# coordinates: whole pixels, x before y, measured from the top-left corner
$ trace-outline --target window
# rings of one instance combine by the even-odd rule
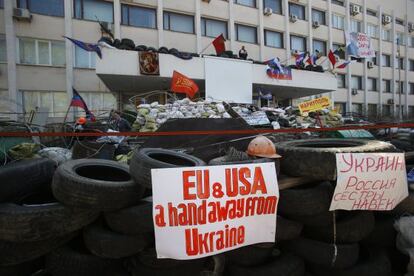
[[[338,84],[337,83],[338,88],[346,88],[345,75],[343,74],[338,74],[337,77],[337,82]]]
[[[335,44],[333,44],[333,50],[338,52],[336,53],[340,59],[345,59],[345,45]]]
[[[58,16],[63,17],[64,15],[64,0],[41,0],[43,1],[35,0],[18,0],[17,3],[17,7],[20,8],[24,8],[28,9],[33,13],[52,16]]]
[[[325,12],[318,10],[312,9],[312,20],[313,22],[317,21],[322,25],[326,25],[326,19]]]
[[[375,56],[370,58],[367,58],[367,61],[369,61],[373,62],[374,65],[378,65],[377,62],[377,54],[379,53],[375,52]]]
[[[391,67],[391,56],[386,54],[382,54],[382,67]]]
[[[255,8],[256,8],[256,0],[234,0],[234,3],[241,5],[250,7]]]
[[[396,24],[404,26],[405,24],[404,25],[404,20],[396,18],[395,20]]]
[[[265,31],[265,45],[271,47],[279,48],[283,48],[283,35],[282,33],[266,30]]]
[[[391,105],[383,105],[382,110],[382,114],[383,112],[382,116],[386,117],[390,117],[391,115]]]
[[[19,38],[19,56],[21,64],[50,65],[57,66],[65,66],[65,46],[64,42],[56,41],[37,40],[33,39]]]
[[[109,115],[109,111],[112,109],[116,108],[116,99],[111,93],[107,92],[80,92],[80,93],[82,97],[85,101],[89,109],[93,111],[99,111],[101,112],[96,112],[94,113],[98,114],[102,116],[106,116]],[[107,111],[107,114],[106,112],[102,111]]]
[[[313,48],[314,52],[318,52],[324,56],[326,56],[326,42],[324,41],[317,40],[313,40]]]
[[[8,112],[11,112],[9,101],[8,103],[9,95],[8,90],[1,90],[0,88],[0,118],[9,118],[9,116]]]
[[[6,41],[5,36],[0,34],[0,62],[6,62],[7,60]]]
[[[409,94],[413,95],[414,93],[414,83],[409,83]]]
[[[410,71],[414,71],[414,60],[411,60],[410,58],[409,63],[409,69]]]
[[[362,114],[362,104],[357,103],[353,103],[352,106],[352,111],[353,113]]]
[[[256,0],[234,0],[234,4],[235,3],[242,5],[248,6],[250,7],[254,7],[255,9],[256,5]]]
[[[376,17],[377,16],[377,12],[373,10],[367,9],[367,15],[373,16]]]
[[[407,38],[408,42],[407,40],[408,46],[413,47],[414,47],[414,36],[410,36]]]
[[[413,118],[414,116],[414,106],[409,106],[408,109],[408,114],[409,118]]]
[[[146,8],[135,6],[126,5],[122,4],[122,13],[121,24],[126,25],[138,27],[142,27],[155,29],[156,27],[156,13],[155,9]]]
[[[371,24],[367,24],[367,35],[370,37],[374,38],[378,38],[378,30],[377,26]]]
[[[367,81],[367,87],[368,91],[377,91],[377,79],[375,78],[368,78]]]
[[[236,24],[236,40],[238,41],[252,43],[257,43],[257,31],[256,27],[252,27],[243,25]]]
[[[303,37],[301,37],[292,35],[290,36],[291,44],[291,48],[293,51],[304,52],[306,51],[306,39]]]
[[[264,8],[266,8],[267,7],[272,9],[273,11],[273,13],[282,14],[282,5],[281,0],[264,0]]]
[[[368,104],[368,116],[371,117],[376,117],[377,115],[377,105],[375,104]]]
[[[395,84],[396,93],[399,94],[400,92],[401,90],[403,94],[405,93],[404,82],[402,81],[400,82],[396,81]]]
[[[220,35],[221,33],[226,38],[228,37],[227,30],[227,22],[209,19],[203,18],[201,18],[201,34],[204,36],[212,37],[216,37]]]
[[[0,0],[0,8],[4,8],[4,0]]]
[[[344,6],[344,1],[342,0],[333,0],[331,1],[332,3],[333,4],[341,6]]]
[[[41,107],[48,108],[49,112],[49,117],[64,117],[66,113],[68,104],[67,94],[64,92],[45,92],[23,91],[22,94],[24,110],[26,114],[33,110],[37,107]]]
[[[396,40],[397,38],[396,43],[399,45],[404,45],[405,47],[405,37],[404,33],[397,33],[396,36]]]
[[[305,8],[304,6],[291,3],[289,3],[289,15],[295,15],[299,18],[297,19],[305,20]]]
[[[344,28],[344,17],[339,15],[333,14],[332,17],[332,27],[334,28],[343,30]]]
[[[99,0],[74,0],[74,12],[75,18],[96,21],[113,22],[113,4],[110,2]]]
[[[399,59],[398,58],[397,56],[395,59],[395,64],[394,62],[396,69],[400,69],[404,70],[405,69],[404,62],[404,57],[403,57]]]
[[[351,79],[351,88],[354,89],[360,90],[364,89],[362,87],[362,77],[360,76],[352,76]]]
[[[194,33],[194,17],[192,16],[174,13],[168,12],[164,12],[164,30],[168,30],[173,31],[188,33]]]
[[[340,114],[345,114],[346,112],[346,103],[341,103],[335,102],[334,107],[335,111]]]
[[[382,39],[385,41],[389,41],[390,42],[392,41],[391,30],[389,30],[383,29],[382,35]]]
[[[383,79],[383,92],[386,93],[391,93],[391,80],[387,80]]]
[[[351,25],[350,23],[350,28],[351,32],[361,32],[361,23],[360,21],[352,20],[350,21]]]
[[[75,53],[74,66],[78,68],[95,68],[96,66],[96,53],[94,52],[90,52],[86,51],[79,47],[75,47]]]

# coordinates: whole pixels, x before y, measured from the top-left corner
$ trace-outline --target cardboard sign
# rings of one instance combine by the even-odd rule
[[[331,106],[331,102],[329,97],[323,97],[319,98],[303,102],[298,105],[299,109],[301,114],[305,112],[312,112],[317,111],[322,109],[327,108]]]
[[[375,52],[373,48],[372,47],[371,40],[369,36],[363,33],[350,32],[352,33],[345,32],[346,43],[347,47],[348,54],[351,56],[355,56],[361,58],[368,58],[375,57]]]
[[[404,153],[339,153],[336,155],[337,169],[337,183],[330,207],[330,211],[339,209],[348,210],[375,210],[380,211],[391,210],[408,195],[408,189]]]
[[[239,113],[239,115],[250,125],[254,125],[252,126],[259,125],[263,125],[270,124],[270,122],[265,112],[263,111],[257,111],[249,114],[243,113]]]
[[[184,260],[200,258],[217,254],[252,244],[266,242],[274,242],[276,229],[276,215],[279,193],[274,162],[265,163],[218,166],[157,169],[152,169],[153,215],[155,230],[156,249],[158,258],[168,258]]]

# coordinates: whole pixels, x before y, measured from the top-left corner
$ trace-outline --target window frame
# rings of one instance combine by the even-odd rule
[[[200,22],[201,36],[213,38],[217,37],[215,36],[213,36],[207,35],[207,21],[214,21],[224,23],[225,27],[225,33],[223,33],[224,38],[227,39],[228,39],[228,22],[223,20],[219,20],[206,17],[201,17],[200,20]],[[204,25],[205,34],[203,34],[203,28],[201,27],[203,24],[203,22],[205,26]],[[204,20],[204,22],[202,21]]]
[[[362,76],[354,75],[352,75],[351,78],[351,89],[363,90]],[[358,86],[357,88],[353,87],[353,82],[355,81],[352,81],[356,78],[358,82]]]
[[[377,17],[378,15],[377,11],[371,10],[372,9],[367,9],[366,11],[367,15],[374,16],[372,17]]]
[[[326,25],[327,21],[326,12],[322,10],[318,9],[312,8],[311,14],[312,22],[312,24],[314,20],[313,17],[314,12],[321,13],[322,13],[323,22],[318,22],[322,25],[325,25],[326,27],[327,23]]]
[[[391,59],[391,55],[386,54],[382,53],[381,60],[381,67],[392,67]],[[385,57],[385,61],[384,59]]]
[[[371,90],[367,84],[367,90],[371,92],[377,92],[378,90],[378,79],[373,77],[369,77],[368,76],[367,81],[372,81],[372,88]]]
[[[73,19],[83,20],[93,22],[97,22],[97,20],[95,19],[85,19],[84,16],[84,1],[86,0],[73,0]],[[80,1],[81,5],[81,9],[80,14],[81,12],[81,16],[80,18],[76,17],[76,1]],[[107,23],[115,24],[114,23],[114,3],[112,2],[105,1],[99,0],[99,2],[103,2],[112,4],[112,21]],[[107,21],[104,21],[99,19],[100,21],[105,22]]]
[[[263,0],[263,8],[270,7],[268,8],[272,8],[272,9],[273,14],[278,14],[283,15],[283,7],[282,0],[274,0],[275,1],[278,3],[279,3],[279,7],[278,8],[280,12],[275,12],[275,11],[272,7],[268,6],[267,7],[265,2],[268,1],[266,0]],[[269,1],[273,1],[272,0],[268,0]]]
[[[264,44],[267,48],[268,47],[279,49],[283,49],[284,47],[284,36],[282,32],[266,29],[264,29]],[[281,47],[274,46],[267,44],[267,35],[266,37],[267,32],[276,33],[280,35],[281,37]]]
[[[414,82],[409,82],[408,89],[409,87],[409,95],[414,95]]]
[[[344,30],[345,28],[345,17],[341,15],[333,13],[332,16],[331,24],[332,28],[339,30]],[[342,23],[342,27],[337,27],[335,23],[334,25],[334,21],[335,19],[333,18],[338,18],[337,23],[340,17]]]
[[[337,74],[337,88],[339,89],[343,89],[347,88],[346,81],[346,75],[344,74]],[[339,76],[341,79],[341,83],[343,83],[343,86],[338,86],[339,83],[338,78]]]
[[[343,1],[339,0],[332,0],[331,3],[336,5],[344,7],[345,5],[345,3]]]
[[[17,0],[16,3],[17,8],[21,8],[22,7],[21,2],[25,2],[25,6],[24,4],[23,7],[24,8],[28,9],[31,13],[36,14],[47,16],[58,17],[64,17],[65,15],[64,6],[64,0],[61,0],[62,4],[62,15],[56,15],[41,13],[33,11],[31,8],[30,1],[32,0]]]
[[[409,69],[408,70],[412,72],[414,72],[414,59],[409,59]]]
[[[256,44],[257,46],[258,42],[258,34],[257,27],[247,25],[236,23],[235,24],[235,29],[236,37],[236,41],[245,43]],[[239,26],[250,28],[254,29],[255,31],[255,42],[252,42],[239,40]]]
[[[0,64],[3,63],[7,63],[7,44],[5,34],[0,34],[0,40],[3,40],[4,41],[5,49],[4,47],[5,60],[1,60],[0,58]]]
[[[234,0],[234,3],[238,5],[245,6],[245,7],[256,8],[257,10],[257,0],[254,0],[254,6],[247,5],[242,3],[238,3],[238,0]]]
[[[392,93],[391,84],[391,80],[389,79],[385,79],[381,80],[383,81],[382,87],[383,85],[383,91],[380,92],[385,93]]]
[[[308,16],[306,13],[306,9],[304,5],[302,5],[295,3],[290,2],[289,1],[288,6],[289,17],[294,14],[291,13],[291,6],[295,6],[300,7],[303,11],[303,18],[301,18],[298,16],[297,15],[298,20],[301,20],[306,21]]]
[[[350,21],[350,31],[353,32],[361,33],[362,31],[362,22],[358,20],[352,19]],[[357,27],[357,28],[356,32],[355,30],[352,30],[352,23],[355,22]]]
[[[121,20],[120,25],[124,26],[128,26],[138,28],[153,29],[157,29],[158,24],[157,21],[157,9],[155,8],[146,7],[137,5],[131,5],[123,3],[121,3]],[[154,27],[141,26],[133,25],[130,24],[130,17],[131,19],[130,12],[130,8],[136,9],[149,10],[154,12],[154,17],[155,21],[154,23]],[[126,7],[128,12],[128,22],[126,25],[123,21],[124,16],[123,15],[123,7]]]
[[[86,51],[80,48],[75,45],[73,45],[73,68],[80,69],[96,69],[96,55],[98,55],[94,52],[92,52]],[[88,67],[82,67],[77,65],[76,62],[76,49],[79,49],[85,51],[88,55]],[[93,54],[95,57],[95,66],[92,66],[92,58]]]
[[[324,52],[320,54],[324,55],[322,56],[327,56],[327,41],[325,41],[317,39],[313,39],[312,41],[312,45],[313,51],[315,54],[316,52],[315,42],[320,43],[322,43],[324,48]]]
[[[195,27],[195,19],[194,15],[185,14],[183,13],[179,13],[168,11],[163,11],[163,30],[168,31],[186,34],[193,34],[193,36],[196,32]],[[176,30],[171,30],[171,19],[170,15],[172,14],[192,18],[192,32],[187,32]],[[165,19],[164,21],[166,14],[168,17],[168,27],[167,29],[165,23],[166,25]]]
[[[379,33],[378,29],[379,30],[377,26],[378,25],[370,24],[372,23],[367,23],[367,35],[371,38],[378,39],[378,31]],[[373,36],[372,35],[369,30],[371,29],[369,28],[374,28],[375,30],[375,32]]]
[[[38,66],[54,67],[63,68],[66,66],[66,55],[65,57],[65,61],[63,65],[59,65],[53,64],[52,51],[52,42],[61,42],[65,49],[65,43],[64,41],[52,40],[39,39],[23,37],[16,37],[17,43],[17,64],[21,65]],[[21,39],[30,40],[34,41],[34,45],[35,53],[34,52],[35,59],[35,63],[22,63],[20,55],[20,47],[21,49],[20,41]],[[48,54],[49,64],[40,64],[39,61],[39,42],[47,42],[48,44]]]

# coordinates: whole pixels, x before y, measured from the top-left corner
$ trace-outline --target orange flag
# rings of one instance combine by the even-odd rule
[[[172,78],[171,86],[170,90],[173,92],[178,93],[183,93],[187,94],[188,97],[193,98],[196,93],[197,93],[199,89],[196,83],[195,82],[184,75],[174,70]]]

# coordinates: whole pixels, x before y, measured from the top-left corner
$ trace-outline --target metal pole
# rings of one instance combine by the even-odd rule
[[[398,58],[397,63],[398,61],[398,69],[399,77],[398,81],[399,95],[399,121],[401,124],[402,118],[402,93],[403,93],[401,85],[401,64],[400,62],[401,56],[400,41],[398,37],[397,39],[397,48]]]

